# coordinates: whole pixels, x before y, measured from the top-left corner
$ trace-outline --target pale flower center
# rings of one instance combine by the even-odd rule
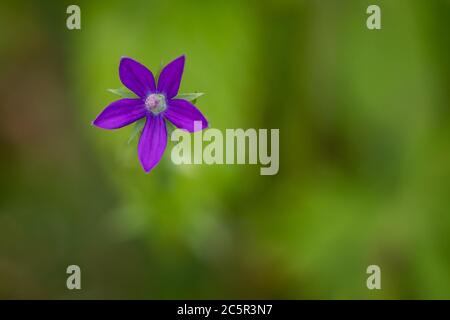
[[[145,102],[145,106],[148,111],[150,111],[155,115],[157,115],[166,110],[167,108],[166,100],[164,95],[160,94],[151,94],[146,98]]]

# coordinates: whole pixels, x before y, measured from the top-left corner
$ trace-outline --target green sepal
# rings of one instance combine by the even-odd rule
[[[143,129],[145,124],[146,118],[144,117],[135,122],[134,126],[127,143],[130,144],[138,135],[142,130]]]
[[[195,92],[197,93],[185,93],[179,94],[174,98],[177,99],[183,99],[189,101],[190,101],[195,104],[195,103],[199,97],[203,96],[206,93],[197,92],[199,93]]]
[[[121,88],[113,89],[108,89],[108,91],[112,93],[120,96],[123,98],[137,98],[137,97],[133,92],[129,91],[125,88],[123,87],[119,87]]]

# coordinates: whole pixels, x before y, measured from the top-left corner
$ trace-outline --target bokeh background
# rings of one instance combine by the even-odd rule
[[[301,299],[450,298],[450,91],[449,44],[450,1],[446,0],[365,0],[143,1],[75,1],[81,8],[81,30],[66,30],[66,7],[75,2],[1,1],[0,12],[0,298],[100,299],[249,298]],[[171,144],[161,164],[149,175],[144,174],[137,159],[136,142],[127,143],[132,127],[108,132],[91,126],[91,121],[107,104],[117,98],[105,89],[121,87],[117,70],[120,57],[127,54],[154,70],[183,53],[188,57],[180,92],[207,92],[197,103],[214,128],[280,128],[280,172],[274,176],[259,176],[259,165],[175,166],[169,160]],[[382,31],[369,31],[366,27],[366,9],[371,3],[382,6]],[[82,291],[66,290],[66,267],[72,263],[82,267]],[[382,291],[369,291],[366,287],[366,268],[373,263],[382,267]]]

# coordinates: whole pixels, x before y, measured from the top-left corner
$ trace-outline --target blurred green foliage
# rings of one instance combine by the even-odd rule
[[[157,1],[80,1],[82,30],[67,31],[65,25],[67,2],[3,1],[0,5],[0,147],[0,298],[293,298],[297,299],[450,298],[450,194],[449,41],[450,1],[441,0],[369,0]],[[119,87],[118,66],[120,56],[131,56],[154,70],[181,54],[188,56],[180,92],[206,92],[197,103],[214,128],[280,128],[280,173],[275,176],[260,176],[258,166],[174,166],[170,161],[170,143],[161,164],[146,176],[137,159],[136,142],[126,144],[133,127],[110,132],[91,127],[91,121],[115,96],[105,89]],[[380,4],[382,11],[382,31],[368,31],[365,25],[367,5]],[[82,290],[77,292],[66,290],[66,266],[76,264],[82,268]],[[366,287],[366,267],[372,263],[382,267],[382,291],[369,291]]]

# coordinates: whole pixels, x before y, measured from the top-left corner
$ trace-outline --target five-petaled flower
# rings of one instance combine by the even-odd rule
[[[138,156],[144,170],[148,173],[158,164],[165,150],[167,143],[167,132],[165,120],[168,120],[178,128],[194,133],[194,122],[201,123],[200,129],[207,128],[208,122],[201,112],[189,101],[175,98],[177,96],[184,68],[185,56],[183,55],[171,62],[162,69],[157,84],[151,71],[137,61],[127,57],[121,59],[119,67],[119,75],[121,82],[139,97],[134,99],[121,99],[113,102],[102,111],[93,122],[95,126],[105,129],[115,129],[123,127],[142,118],[147,119],[141,134],[138,146]]]

